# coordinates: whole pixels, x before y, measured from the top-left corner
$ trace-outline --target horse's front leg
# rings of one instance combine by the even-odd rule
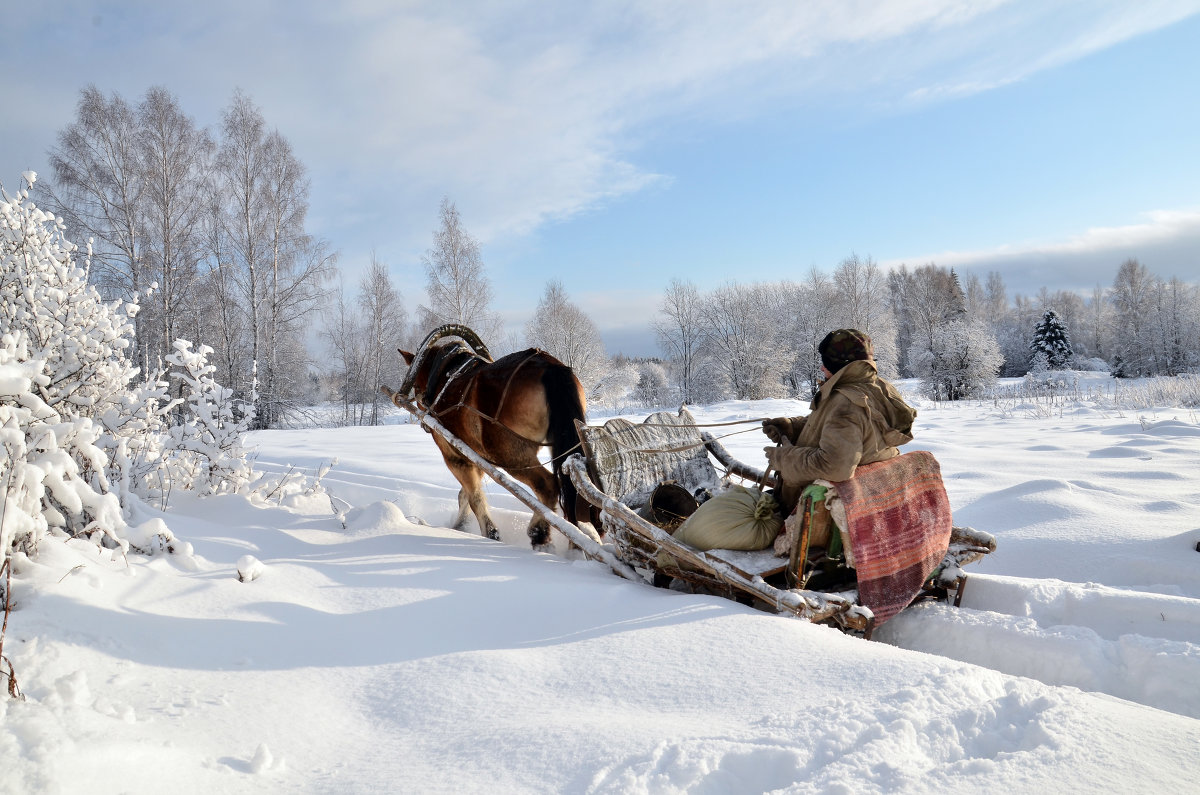
[[[451,526],[457,530],[464,530],[466,524],[472,513],[468,494],[465,488],[462,488],[460,483],[460,490],[457,495],[458,509],[458,513]]]
[[[490,516],[483,484],[482,473],[479,468],[464,458],[457,456],[446,456],[446,463],[461,487],[458,496],[458,514],[454,525],[456,529],[464,529],[468,510],[474,514],[479,526],[481,535],[494,540],[500,540],[500,535],[497,527]]]
[[[465,501],[467,505],[475,517],[479,526],[481,535],[493,540],[500,541],[500,532],[490,516],[485,493],[481,484],[473,491],[467,494],[466,489],[460,491],[459,497],[460,505]]]

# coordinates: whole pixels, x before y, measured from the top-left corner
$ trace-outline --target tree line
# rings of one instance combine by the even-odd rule
[[[850,255],[830,275],[813,268],[804,280],[744,285],[732,283],[703,294],[687,281],[673,280],[663,298],[655,331],[669,363],[675,390],[684,402],[704,402],[727,397],[746,399],[810,395],[820,380],[820,362],[815,348],[830,328],[857,327],[872,335],[878,366],[886,377],[919,378],[926,393],[935,399],[957,399],[975,396],[996,379],[1052,369],[1107,370],[1117,377],[1175,375],[1200,369],[1200,288],[1176,279],[1162,280],[1134,258],[1120,264],[1111,288],[1096,287],[1088,298],[1067,290],[1009,297],[1001,274],[992,271],[983,280],[973,273],[963,282],[955,270],[931,263],[913,268],[903,265],[886,272],[871,259]]]
[[[212,347],[216,378],[252,404],[257,428],[274,426],[295,403],[308,368],[304,337],[310,313],[324,296],[335,260],[326,243],[305,232],[310,187],[306,171],[286,137],[268,125],[260,109],[245,94],[235,92],[216,133],[198,125],[166,88],[152,87],[136,104],[88,85],[81,92],[74,120],[60,131],[49,155],[53,178],[36,183],[40,202],[63,219],[73,241],[90,241],[89,278],[105,299],[137,304],[131,360],[149,374],[172,352],[175,339],[184,338]]]
[[[139,303],[130,358],[149,374],[182,336],[213,349],[214,376],[252,406],[256,427],[272,427],[318,399],[337,403],[343,424],[377,424],[388,411],[377,386],[404,369],[396,347],[414,349],[429,329],[446,322],[465,323],[478,331],[497,355],[531,346],[549,350],[577,371],[593,404],[657,405],[810,395],[821,378],[817,344],[830,329],[849,326],[871,333],[883,375],[920,379],[927,394],[938,399],[970,398],[998,377],[1056,368],[1108,369],[1117,376],[1175,375],[1200,367],[1200,293],[1195,285],[1159,278],[1135,259],[1121,264],[1110,288],[1096,287],[1089,297],[1065,291],[1010,296],[999,272],[965,277],[936,263],[885,270],[870,258],[850,254],[829,273],[813,268],[800,279],[747,284],[731,282],[703,293],[688,279],[673,279],[664,290],[653,329],[662,357],[635,360],[607,354],[595,322],[571,300],[561,282],[551,279],[524,329],[505,334],[478,244],[449,197],[442,200],[430,247],[424,256],[425,297],[412,318],[386,264],[373,255],[358,285],[344,285],[329,245],[305,231],[309,186],[305,168],[282,133],[269,127],[261,111],[245,94],[235,93],[215,132],[197,125],[168,90],[154,86],[136,104],[89,86],[81,92],[75,120],[62,130],[50,154],[53,179],[38,184],[49,207],[64,219],[72,238],[92,240],[89,278],[105,298]],[[320,365],[307,348],[314,329],[324,349]],[[1051,314],[1055,340],[1047,342]]]

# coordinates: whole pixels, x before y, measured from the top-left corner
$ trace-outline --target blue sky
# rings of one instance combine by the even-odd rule
[[[338,250],[351,286],[373,251],[388,264],[410,307],[424,299],[421,254],[429,247],[441,197],[448,195],[481,245],[499,309],[517,330],[529,319],[547,280],[555,277],[600,326],[612,352],[653,353],[648,327],[664,285],[677,276],[708,290],[721,284],[802,277],[813,267],[828,271],[852,252],[887,265],[935,263],[982,275],[997,269],[1013,293],[1109,285],[1121,260],[1135,255],[1159,276],[1200,280],[1200,0],[1185,1],[773,2],[356,2],[1,2],[7,71],[0,94],[0,181],[11,188],[26,168],[49,174],[45,156],[87,82],[135,101],[153,84],[166,85],[200,124],[214,126],[236,87],[243,89],[292,142],[312,177],[310,228]]]

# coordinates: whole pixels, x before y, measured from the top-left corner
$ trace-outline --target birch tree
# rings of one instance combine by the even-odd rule
[[[48,153],[54,180],[38,183],[38,193],[45,195],[50,210],[64,219],[69,234],[74,238],[93,241],[90,278],[103,297],[128,302],[137,299],[149,285],[142,254],[145,226],[143,195],[145,181],[139,149],[139,127],[136,109],[116,93],[106,97],[95,85],[89,85],[81,91],[74,120],[58,133],[56,145]],[[134,318],[134,345],[138,349],[143,338],[143,320]],[[145,355],[136,349],[132,356],[145,366]]]
[[[532,318],[526,326],[526,340],[530,345],[543,349],[571,367],[591,397],[610,370],[610,362],[604,344],[595,323],[576,305],[570,301],[561,281],[550,280]]]
[[[382,419],[381,410],[384,401],[378,387],[386,375],[395,375],[405,369],[397,348],[408,326],[408,317],[402,295],[391,280],[387,267],[372,254],[370,266],[360,284],[358,303],[365,328],[363,359],[364,363],[364,379],[369,397],[369,407],[364,421],[372,425],[378,425]]]
[[[660,348],[671,362],[673,374],[682,403],[693,403],[696,397],[696,381],[701,356],[702,334],[701,299],[696,287],[691,282],[675,278],[669,284],[660,305],[660,316],[652,325]]]
[[[701,307],[703,342],[713,372],[732,394],[735,399],[758,399],[775,396],[778,390],[781,372],[787,367],[791,357],[782,356],[773,348],[774,334],[767,319],[767,304],[764,285],[740,285],[731,283],[717,289],[705,297]]]
[[[833,274],[833,283],[836,289],[836,321],[833,327],[852,327],[868,333],[872,337],[875,360],[880,372],[887,378],[899,375],[899,354],[897,349],[895,320],[889,306],[887,277],[870,257],[864,259],[853,254],[841,262]]]
[[[255,395],[256,428],[266,428],[279,421],[306,366],[302,336],[308,318],[318,304],[334,260],[321,241],[316,241],[304,232],[309,187],[304,168],[294,154],[288,141],[277,131],[269,131],[261,112],[247,96],[238,91],[223,116],[222,137],[216,171],[221,204],[210,217],[220,228],[209,233],[215,259],[213,281],[219,283],[225,299],[235,298],[238,308],[224,307],[224,314],[241,314],[244,333],[241,340],[227,339],[228,350],[219,353],[241,377],[240,390]]]
[[[199,331],[194,292],[201,276],[200,264],[205,256],[203,226],[211,184],[209,176],[214,145],[210,135],[182,111],[176,98],[163,87],[152,87],[138,107],[138,140],[142,158],[145,238],[143,253],[147,274],[157,285],[150,299],[142,302],[144,316],[142,347],[150,361],[161,361],[173,351],[173,341],[182,333],[195,340]]]
[[[427,278],[426,287],[428,304],[419,306],[419,322],[425,331],[446,323],[463,324],[475,330],[485,342],[500,336],[502,321],[491,309],[492,287],[486,275],[478,242],[463,226],[461,217],[455,205],[447,198],[443,198],[439,210],[440,225],[434,232],[434,244],[422,258]]]
[[[1135,259],[1127,259],[1118,269],[1110,295],[1113,311],[1111,319],[1114,344],[1113,363],[1113,373],[1119,376],[1135,377],[1155,374],[1157,370],[1157,351],[1148,330],[1153,306],[1154,278],[1146,266]]]

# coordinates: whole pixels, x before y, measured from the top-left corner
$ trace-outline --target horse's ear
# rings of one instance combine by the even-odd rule
[[[407,365],[411,365],[416,355],[402,349],[397,349],[404,359]]]

